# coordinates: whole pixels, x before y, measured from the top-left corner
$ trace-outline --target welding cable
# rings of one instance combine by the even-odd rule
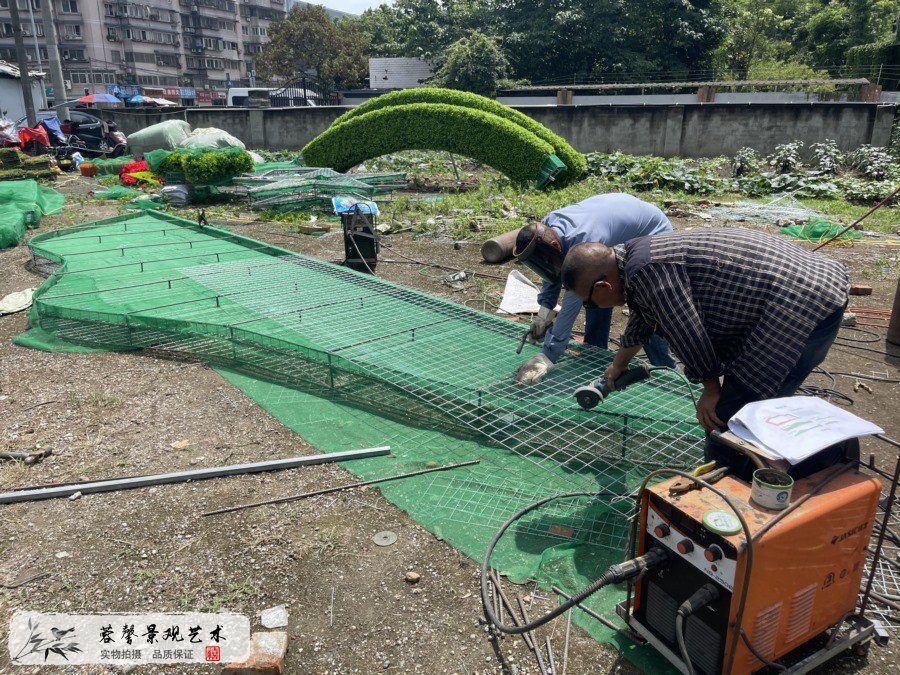
[[[865,329],[852,326],[841,326],[839,330],[851,331],[853,332],[860,333],[868,337],[870,339],[858,339],[847,336],[839,336],[835,339],[843,340],[849,342],[856,342],[866,344],[879,342],[883,340],[882,336],[876,332]]]
[[[554,500],[577,497],[621,496],[608,490],[599,492],[576,492],[556,495],[539,500],[521,509],[506,521],[495,534],[488,545],[482,562],[481,579],[481,594],[486,617],[491,624],[504,633],[516,634],[527,633],[545,624],[569,610],[605,586],[633,578],[646,570],[656,568],[667,560],[669,556],[662,548],[653,548],[643,556],[611,566],[595,581],[552,610],[536,620],[519,625],[504,625],[492,609],[491,594],[488,584],[490,572],[490,559],[497,544],[508,529],[518,520],[532,511]]]
[[[680,653],[688,675],[694,675],[694,669],[685,643],[684,624],[687,618],[719,598],[720,594],[716,586],[711,583],[706,583],[680,605],[677,611],[675,626],[676,638]]]

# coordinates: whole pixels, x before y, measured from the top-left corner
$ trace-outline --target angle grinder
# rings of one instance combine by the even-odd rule
[[[601,403],[613,390],[605,378],[600,378],[587,385],[580,387],[574,392],[574,396],[580,407],[585,410],[592,409]],[[614,391],[619,391],[636,382],[646,379],[651,375],[648,366],[642,365],[627,370],[618,377],[614,382],[615,387]]]

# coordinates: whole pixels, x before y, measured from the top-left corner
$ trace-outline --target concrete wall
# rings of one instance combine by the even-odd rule
[[[833,138],[842,150],[854,149],[863,144],[886,146],[889,142],[891,125],[899,106],[862,103],[832,103],[754,104],[622,105],[516,106],[521,111],[554,130],[582,152],[621,150],[633,154],[696,157],[732,155],[745,145],[767,154],[778,144],[800,139],[807,145]],[[249,109],[209,107],[159,112],[143,115],[128,111],[111,111],[105,117],[114,118],[126,134],[173,116],[185,119],[194,127],[218,127],[243,140],[249,148],[297,150],[328,127],[347,107],[325,107]]]

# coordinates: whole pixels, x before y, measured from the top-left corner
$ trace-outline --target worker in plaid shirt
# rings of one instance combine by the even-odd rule
[[[837,334],[848,297],[849,273],[841,263],[775,236],[751,230],[710,228],[687,232],[667,233],[634,239],[612,249],[600,244],[581,244],[569,250],[562,269],[562,284],[588,307],[610,307],[627,304],[631,312],[619,349],[604,376],[611,382],[621,374],[654,330],[660,334],[683,363],[687,378],[704,385],[697,409],[697,419],[708,432],[723,428],[729,419],[748,402],[791,395],[824,359]],[[707,459],[719,459],[726,450],[719,444],[707,444]]]

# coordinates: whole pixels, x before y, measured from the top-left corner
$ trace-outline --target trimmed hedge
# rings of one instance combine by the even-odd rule
[[[415,103],[385,107],[354,116],[330,127],[303,148],[304,159],[310,166],[326,166],[342,172],[366,160],[394,152],[410,149],[444,150],[466,156],[489,165],[521,184],[534,182],[545,161],[555,151],[552,145],[512,122],[484,111],[452,105],[432,103]]]
[[[216,185],[226,183],[236,176],[253,170],[253,159],[246,151],[236,147],[218,148],[204,148],[182,148],[172,151],[152,151],[159,154],[152,156],[148,161],[155,172],[171,178],[177,178],[193,185]]]
[[[483,111],[513,122],[553,146],[555,154],[566,164],[568,170],[556,178],[554,186],[561,187],[573,181],[585,171],[587,165],[584,155],[571,147],[566,140],[535,120],[512,108],[489,98],[468,92],[434,87],[423,87],[393,92],[376,97],[352,109],[335,120],[334,125],[341,124],[364,114],[390,106],[420,103],[432,103],[453,105]]]

